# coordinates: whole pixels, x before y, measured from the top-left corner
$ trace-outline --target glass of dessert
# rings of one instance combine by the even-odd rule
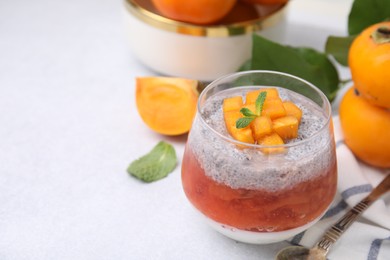
[[[331,118],[331,106],[325,95],[316,87],[306,81],[291,75],[270,71],[246,71],[232,74],[219,78],[206,87],[199,97],[198,108],[187,142],[182,165],[182,185],[187,198],[213,228],[225,235],[238,241],[257,244],[273,243],[287,239],[307,229],[321,218],[333,200],[337,184],[337,170],[333,129]]]

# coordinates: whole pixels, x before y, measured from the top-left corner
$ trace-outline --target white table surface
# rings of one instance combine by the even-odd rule
[[[185,137],[169,138],[153,133],[143,123],[137,113],[134,100],[134,80],[136,76],[157,75],[137,61],[126,44],[121,14],[122,2],[118,0],[83,0],[79,1],[51,0],[1,0],[0,5],[0,260],[93,259],[271,259],[276,252],[288,244],[284,242],[271,245],[246,245],[226,238],[207,227],[190,206],[181,188],[180,169]],[[322,50],[327,34],[344,35],[351,0],[292,0],[287,26],[286,43],[313,47]],[[128,175],[125,170],[131,161],[146,153],[160,140],[166,140],[175,146],[180,165],[166,179],[150,184],[144,184]],[[311,39],[305,37],[309,31],[316,35]]]

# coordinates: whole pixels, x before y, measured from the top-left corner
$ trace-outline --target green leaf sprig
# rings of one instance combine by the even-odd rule
[[[177,164],[177,158],[175,150],[173,146],[163,141],[161,141],[147,154],[136,160],[131,163],[126,171],[133,176],[145,182],[151,182],[159,180],[165,177],[174,170]]]
[[[366,28],[372,25],[380,22],[385,21],[390,19],[390,1],[386,0],[354,0],[351,7],[348,17],[348,36],[341,37],[339,36],[329,36],[326,41],[325,52],[330,55],[333,56],[338,63],[344,66],[348,66],[348,57],[349,49],[354,39]]]
[[[267,94],[267,92],[263,91],[261,92],[260,92],[257,98],[255,103],[255,107],[256,111],[254,112],[247,108],[243,108],[239,111],[244,115],[244,117],[237,120],[236,123],[236,128],[239,129],[247,127],[256,117],[260,116],[263,109],[263,107]]]
[[[364,29],[373,24],[390,19],[390,0],[354,0],[348,18],[348,36],[344,37],[336,36],[328,36],[324,52],[310,48],[302,47],[293,47],[286,45],[279,44],[269,40],[255,33],[252,41],[252,54],[251,59],[242,65],[239,70],[241,71],[254,70],[271,70],[285,72],[302,78],[312,83],[322,90],[331,102],[335,98],[339,90],[348,80],[344,80],[339,77],[337,68],[330,56],[334,58],[339,65],[348,66],[348,57],[349,49],[355,37]]]
[[[304,79],[319,87],[330,100],[334,98],[338,90],[339,78],[338,72],[336,68],[327,56],[327,55],[314,49],[303,47],[292,47],[287,45],[283,45],[268,39],[260,35],[255,34],[253,35],[252,58],[249,66],[251,70],[270,70],[288,73]],[[246,64],[241,69],[248,69],[248,64]],[[290,82],[286,82],[286,84],[293,84]],[[299,88],[298,86],[294,86],[294,88]]]

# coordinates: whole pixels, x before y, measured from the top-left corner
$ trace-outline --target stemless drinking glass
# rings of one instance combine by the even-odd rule
[[[331,106],[325,95],[316,87],[306,81],[294,76],[282,73],[269,71],[248,71],[228,75],[214,81],[200,94],[198,108],[187,142],[182,165],[182,183],[185,194],[190,202],[212,227],[229,237],[242,242],[261,244],[281,241],[300,233],[318,221],[328,208],[335,195],[337,183],[337,170],[334,138],[331,117]],[[226,130],[222,109],[223,99],[235,96],[242,96],[244,100],[246,92],[269,87],[277,88],[282,99],[294,102],[303,112],[299,128],[298,138],[277,146],[265,146],[240,142],[232,138]],[[280,152],[265,152],[265,149],[274,150]]]

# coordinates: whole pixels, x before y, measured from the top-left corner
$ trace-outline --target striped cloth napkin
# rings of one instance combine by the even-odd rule
[[[369,193],[386,175],[384,170],[378,170],[363,164],[356,159],[344,142],[340,125],[339,118],[335,117],[334,122],[338,168],[338,191],[335,199],[331,207],[320,221],[308,230],[297,235],[289,241],[293,244],[299,244],[308,247],[312,247],[322,236],[327,229],[333,224],[349,209],[355,205]],[[328,255],[328,259],[335,260],[344,260],[349,259],[358,260],[362,259],[369,260],[390,260],[390,192],[381,197],[382,198],[371,205],[355,223],[354,223],[331,249]]]

